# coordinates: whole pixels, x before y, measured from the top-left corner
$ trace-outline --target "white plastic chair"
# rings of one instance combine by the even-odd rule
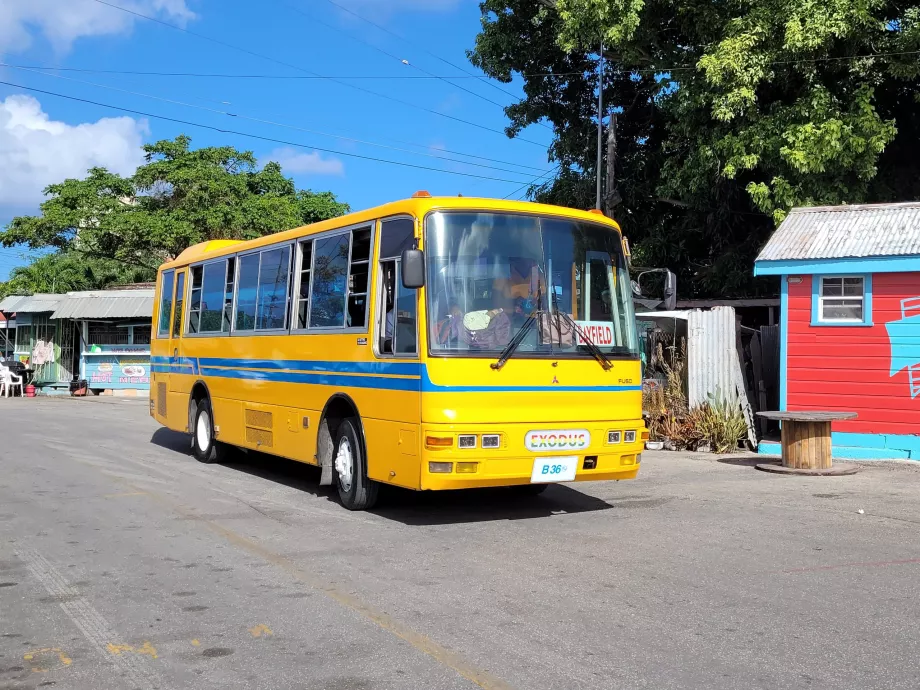
[[[12,373],[10,369],[0,365],[0,393],[5,397],[10,397],[10,389],[15,389],[18,385],[20,397],[23,395],[23,378]]]

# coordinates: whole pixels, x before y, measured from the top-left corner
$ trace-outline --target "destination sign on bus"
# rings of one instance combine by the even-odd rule
[[[583,333],[597,346],[609,346],[614,344],[614,335],[612,326],[610,322],[598,321],[577,321],[577,323]],[[576,333],[578,344],[584,344],[581,336]]]

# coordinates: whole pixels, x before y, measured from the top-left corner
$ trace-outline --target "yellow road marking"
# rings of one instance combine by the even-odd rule
[[[269,627],[263,624],[259,624],[254,627],[249,629],[250,634],[255,638],[273,636],[273,631]]]
[[[24,661],[37,661],[36,657],[41,657],[51,655],[56,655],[58,661],[62,666],[66,667],[72,664],[72,659],[67,656],[60,648],[42,648],[31,651],[23,655]],[[35,673],[44,673],[52,669],[36,665],[30,669]]]
[[[156,647],[153,647],[149,641],[145,641],[140,647],[136,647],[126,644],[117,644],[109,643],[106,648],[110,653],[117,656],[127,652],[138,654],[151,656],[154,660],[158,658]]]

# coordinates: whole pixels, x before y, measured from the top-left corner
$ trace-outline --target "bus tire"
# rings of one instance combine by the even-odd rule
[[[357,424],[353,418],[344,418],[338,426],[333,460],[339,497],[344,507],[354,511],[371,509],[376,502],[380,485],[368,478],[366,459]]]
[[[203,463],[214,463],[222,461],[226,452],[226,446],[215,439],[214,430],[213,414],[209,398],[205,397],[198,402],[194,415],[194,422],[192,428],[192,447],[193,453],[197,460]]]

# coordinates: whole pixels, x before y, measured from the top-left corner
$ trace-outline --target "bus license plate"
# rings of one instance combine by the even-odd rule
[[[546,483],[575,481],[578,456],[570,456],[568,457],[543,457],[535,459],[531,479],[531,483]]]

